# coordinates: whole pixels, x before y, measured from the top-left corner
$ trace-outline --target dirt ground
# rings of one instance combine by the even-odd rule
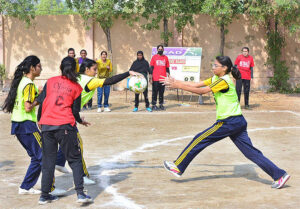
[[[18,190],[28,166],[30,159],[15,137],[10,134],[10,115],[0,112],[0,122],[2,126],[0,138],[0,208],[79,208],[83,207],[92,208],[173,208],[258,208],[269,209],[280,208],[287,209],[300,207],[300,169],[299,165],[300,157],[300,145],[299,141],[300,129],[300,95],[287,95],[258,92],[250,92],[250,110],[243,109],[243,113],[248,123],[248,131],[254,145],[260,150],[279,167],[287,171],[291,176],[285,187],[279,190],[271,189],[272,179],[257,166],[243,156],[229,138],[220,141],[207,148],[195,158],[181,178],[177,178],[166,171],[163,167],[163,160],[175,160],[185,146],[189,143],[193,136],[207,128],[215,122],[215,108],[213,97],[204,96],[204,105],[198,105],[198,96],[187,94],[183,96],[179,93],[179,102],[175,91],[167,91],[165,99],[166,111],[149,113],[145,112],[144,102],[140,102],[140,112],[132,113],[134,93],[128,92],[127,102],[125,92],[112,92],[110,99],[112,113],[96,113],[96,97],[94,97],[94,108],[81,113],[92,125],[88,127],[79,126],[79,130],[84,142],[84,157],[92,179],[98,184],[85,187],[94,200],[93,204],[82,206],[77,204],[72,174],[63,174],[56,171],[56,187],[68,190],[67,195],[52,203],[42,206],[37,205],[39,196],[29,195],[18,195]],[[1,93],[0,98],[2,102],[6,94]],[[40,189],[40,179],[35,187]]]

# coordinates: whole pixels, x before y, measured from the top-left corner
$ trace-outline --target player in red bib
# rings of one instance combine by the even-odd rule
[[[250,82],[252,78],[253,80],[253,70],[254,64],[253,57],[249,55],[249,48],[247,47],[243,47],[242,50],[242,54],[237,57],[235,61],[235,65],[239,70],[241,74],[241,79],[237,80],[236,81],[236,89],[238,97],[239,102],[240,100],[240,99],[242,88],[243,86],[244,92],[244,96],[245,108],[248,109],[249,109],[249,100],[250,86]]]
[[[78,198],[77,202],[84,203],[92,201],[91,197],[87,195],[83,192],[83,178],[84,174],[82,162],[82,154],[77,137],[76,121],[80,124],[87,126],[90,125],[79,116],[81,101],[81,97],[82,87],[77,83],[76,64],[75,59],[71,57],[67,57],[62,60],[60,68],[63,75],[50,78],[45,85],[42,93],[38,99],[40,104],[38,116],[39,125],[41,126],[42,134],[43,155],[42,162],[42,194],[39,200],[39,204],[44,204],[59,199],[55,196],[49,194],[54,174],[57,149],[59,144],[73,172],[74,183]]]

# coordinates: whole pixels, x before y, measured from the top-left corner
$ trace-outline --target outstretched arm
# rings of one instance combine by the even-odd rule
[[[197,83],[189,82],[185,82],[176,80],[173,78],[166,77],[162,77],[162,79],[160,79],[160,82],[167,86],[171,87],[172,88],[182,89],[183,90],[198,94],[204,94],[210,92],[211,92],[211,88],[209,86],[203,87],[205,88],[201,88],[199,87],[205,86],[204,82]]]

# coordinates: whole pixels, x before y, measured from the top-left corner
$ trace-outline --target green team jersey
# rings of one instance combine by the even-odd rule
[[[85,91],[85,86],[94,78],[89,76],[82,74],[78,77],[78,82],[82,88],[83,89],[81,95],[81,108],[93,97],[95,90],[95,89],[92,90],[88,92]]]
[[[36,92],[38,93],[38,89],[31,79],[28,78],[24,76],[21,80],[18,86],[17,91],[17,95],[15,101],[14,108],[13,108],[11,120],[15,122],[22,122],[28,120],[35,122],[37,122],[37,117],[35,111],[35,106],[30,112],[26,112],[25,109],[24,92],[24,88],[29,84],[33,84],[34,87]]]
[[[219,91],[215,93],[214,94],[215,99],[216,103],[216,116],[217,120],[220,120],[225,119],[232,116],[242,115],[242,114],[236,91],[235,86],[228,74],[227,74],[221,77],[223,79],[228,83],[229,89],[225,92]],[[212,83],[219,79],[218,75],[217,77],[215,74],[212,79]]]

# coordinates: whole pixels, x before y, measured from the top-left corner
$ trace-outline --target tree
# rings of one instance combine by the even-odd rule
[[[31,22],[35,17],[35,11],[34,6],[37,1],[38,0],[0,0],[0,15],[7,15],[15,17],[25,22],[27,25],[28,27],[31,23]]]
[[[225,36],[228,31],[226,30],[226,26],[228,26],[237,16],[239,14],[243,11],[243,5],[240,1],[234,0],[205,0],[202,5],[202,9],[201,10],[204,14],[208,14],[209,15],[214,19],[216,23],[220,28],[220,35],[221,41],[219,50],[219,54],[222,55],[224,54],[225,38]]]
[[[108,52],[112,57],[112,45],[111,34],[110,30],[113,25],[113,20],[120,14],[120,10],[118,10],[118,0],[66,0],[68,7],[71,8],[76,9],[78,12],[82,17],[86,23],[91,19],[93,22],[97,22],[99,24],[106,36],[107,42]]]
[[[266,32],[267,42],[266,49],[268,54],[267,65],[272,67],[274,72],[274,76],[269,81],[271,86],[271,90],[282,92],[287,92],[292,91],[288,82],[289,77],[288,68],[285,61],[281,57],[282,50],[285,45],[285,39],[284,35],[279,28],[286,28],[292,33],[297,31],[300,27],[300,2],[297,0],[257,0],[255,1],[247,1],[247,12],[256,24],[259,24],[265,26]]]
[[[176,0],[141,0],[140,3],[139,9],[137,12],[139,17],[140,17],[146,20],[146,23],[145,23],[141,25],[143,29],[150,30],[159,30],[160,28],[160,24],[163,23],[163,31],[161,34],[161,38],[164,42],[164,46],[168,46],[169,38],[172,37],[172,32],[169,32],[169,28],[168,26],[170,18],[175,14],[177,9],[178,9],[178,1]],[[133,4],[137,4],[138,3],[134,0],[133,0]]]
[[[55,0],[40,0],[40,1],[36,6],[36,15],[43,15],[60,14],[67,14],[72,13],[71,11],[67,9],[63,2],[58,2]]]

